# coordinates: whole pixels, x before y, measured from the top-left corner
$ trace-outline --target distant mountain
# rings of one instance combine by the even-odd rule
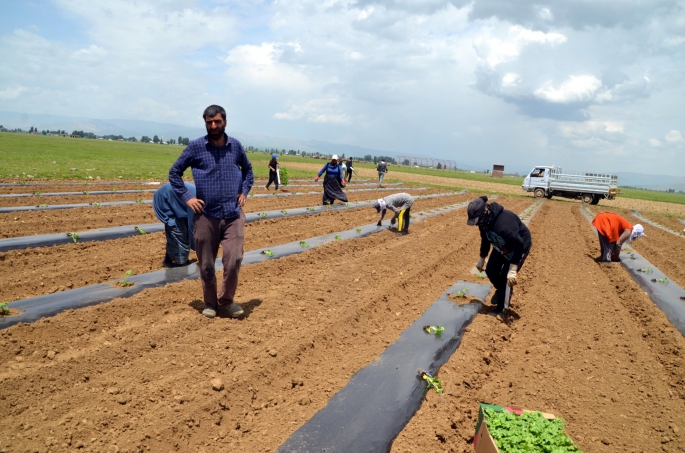
[[[151,137],[155,135],[167,139],[181,136],[193,139],[203,135],[207,132],[202,128],[190,127],[171,124],[137,120],[80,118],[54,115],[30,114],[4,111],[0,111],[0,124],[9,129],[20,128],[27,130],[33,126],[41,130],[64,130],[69,133],[75,130],[81,130],[99,135],[122,135],[126,137],[134,136],[138,138],[146,135]],[[333,143],[316,140],[302,140],[284,137],[275,137],[231,131],[231,135],[239,139],[245,146],[316,152],[349,156],[380,155],[394,157],[407,154],[352,145]],[[620,185],[657,190],[666,190],[685,191],[685,177],[680,177],[622,172],[618,173]],[[489,167],[477,166],[457,160],[457,165],[460,169],[482,171]],[[530,169],[506,167],[506,171],[526,174]],[[422,157],[421,153],[411,153],[415,157]]]

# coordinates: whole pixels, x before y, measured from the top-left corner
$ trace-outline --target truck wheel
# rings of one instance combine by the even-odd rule
[[[581,198],[582,202],[588,204],[592,202],[593,200],[593,196],[589,194],[583,194]]]
[[[535,189],[534,194],[535,198],[541,198],[545,196],[545,193],[543,189],[539,188],[537,189]]]
[[[597,205],[599,203],[600,199],[600,197],[596,195],[592,197],[594,198],[590,204],[593,205]]]

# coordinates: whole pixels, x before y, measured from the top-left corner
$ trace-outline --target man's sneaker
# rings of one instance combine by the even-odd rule
[[[215,317],[216,315],[216,310],[215,310],[211,308],[205,308],[202,313],[202,315],[210,319]]]
[[[230,317],[234,318],[238,318],[244,314],[244,309],[239,305],[235,303],[231,303],[230,305],[224,305],[226,306],[219,305],[218,309],[221,313],[225,314]]]

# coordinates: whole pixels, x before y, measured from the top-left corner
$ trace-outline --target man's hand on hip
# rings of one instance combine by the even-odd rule
[[[194,213],[199,214],[203,211],[204,205],[204,201],[201,200],[196,198],[192,198],[186,202],[187,206],[191,208],[192,209]]]
[[[245,205],[246,201],[246,197],[245,195],[241,193],[238,197],[238,204],[241,208],[242,207]]]

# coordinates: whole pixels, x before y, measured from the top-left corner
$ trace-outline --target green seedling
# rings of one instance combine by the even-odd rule
[[[454,294],[456,297],[461,298],[465,298],[468,292],[468,290],[469,289],[465,288],[464,289],[456,291]]]
[[[136,203],[141,204],[143,203],[143,200],[142,199],[138,199],[137,198]]]
[[[439,394],[445,392],[441,382],[437,378],[432,376],[422,369],[418,369],[417,371],[420,377],[425,380],[427,385],[427,389],[434,388],[435,392]]]
[[[360,228],[356,228],[356,231],[358,234],[361,233],[362,229]]]
[[[0,315],[9,315],[10,311],[9,307],[8,306],[8,302],[4,302],[0,303]]]
[[[336,240],[340,240],[342,239],[340,235],[336,235],[335,238]]]
[[[307,209],[310,211],[315,211],[315,208],[313,207],[308,207]]]
[[[669,279],[666,277],[662,278],[659,278],[657,281],[660,283],[666,284],[669,283]]]
[[[95,202],[91,204],[93,205],[93,206],[101,208],[103,206],[102,204],[98,202]]]
[[[332,208],[332,206],[330,205],[326,205],[326,208],[327,210]]]
[[[309,247],[310,245],[305,241],[300,241],[300,246],[303,247]]]
[[[282,214],[286,215],[289,213],[287,212],[289,211],[285,210],[280,211],[282,212]]]
[[[67,236],[71,238],[72,239],[74,243],[76,243],[80,236],[76,233],[72,232],[71,233],[67,233]]]
[[[437,325],[427,325],[423,327],[426,332],[430,334],[439,335],[443,332],[444,332],[445,328],[441,326]]]
[[[132,286],[133,284],[125,277],[128,277],[132,275],[132,270],[128,270],[125,272],[125,276],[120,282],[120,286],[125,287]]]
[[[147,232],[143,230],[143,229],[138,226],[135,226],[135,230],[140,234],[143,235],[147,234]]]
[[[33,195],[36,196],[40,196],[41,194],[41,192],[37,191],[36,193],[35,191]]]
[[[476,273],[476,277],[480,279],[484,279],[486,277],[486,273],[483,271],[481,272],[477,274]]]
[[[652,273],[653,271],[653,269],[648,267],[647,268],[643,268],[637,269],[638,272],[647,273]]]
[[[89,191],[83,191],[84,196],[85,195],[89,195]]]
[[[48,204],[39,204],[38,206],[39,208],[43,208],[48,207]]]
[[[261,212],[260,214],[259,212],[259,217],[267,217],[268,214],[265,212]]]
[[[273,257],[274,255],[274,253],[270,250],[266,250],[262,252],[264,254],[268,256],[269,257]]]

